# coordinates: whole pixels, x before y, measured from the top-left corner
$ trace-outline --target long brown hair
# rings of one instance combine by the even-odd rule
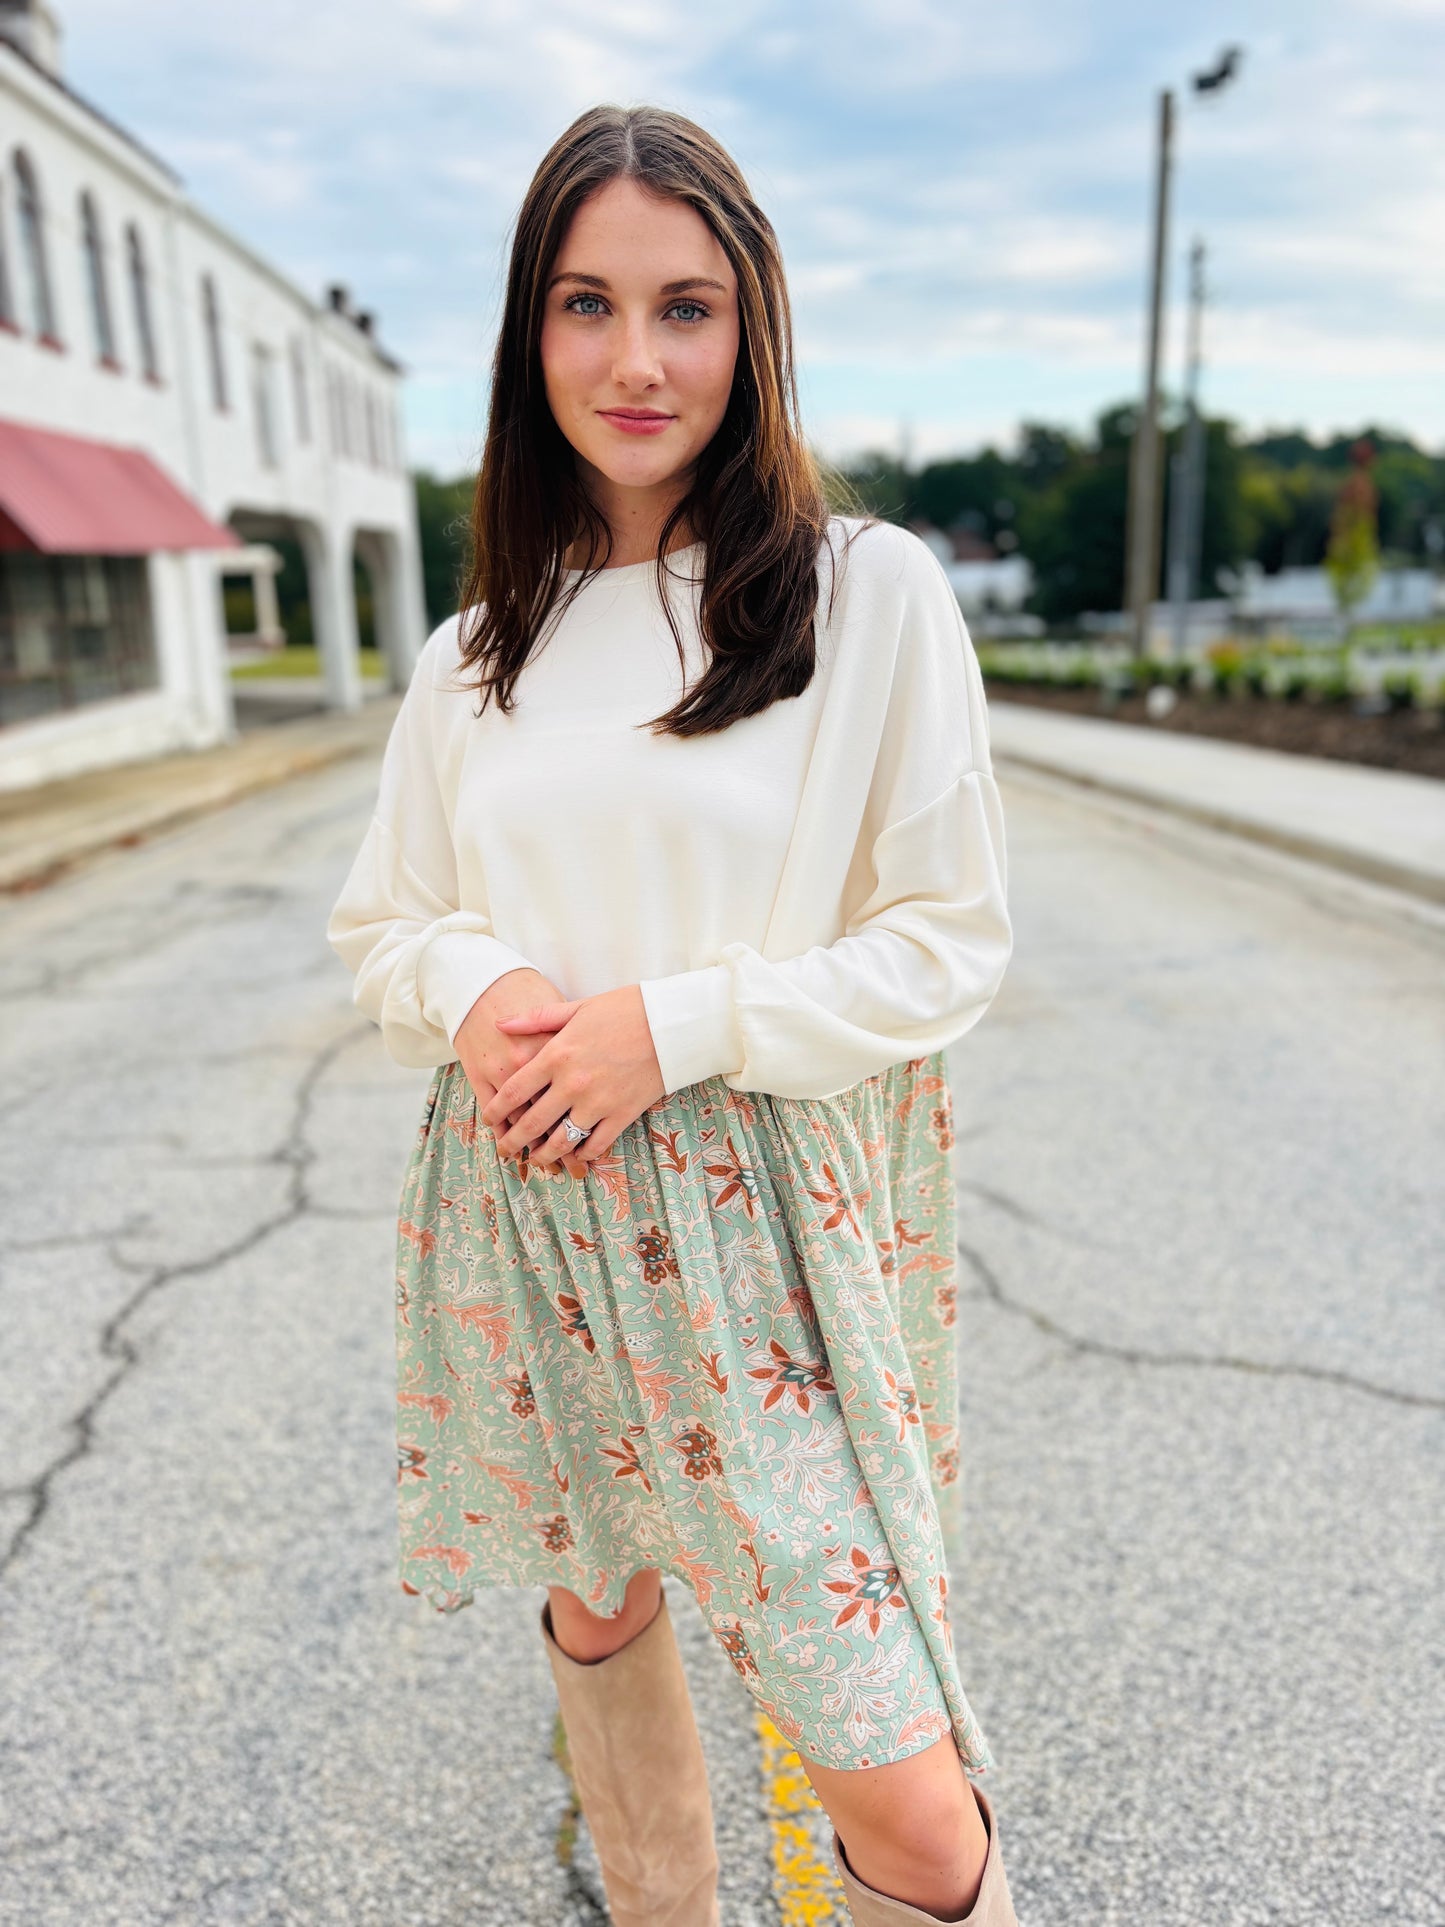
[[[656,566],[659,591],[681,658],[683,646],[666,586],[667,550],[681,526],[706,546],[699,619],[708,654],[705,672],[673,708],[647,725],[654,733],[707,734],[806,689],[814,672],[819,555],[829,518],[821,474],[801,434],[788,294],[776,235],[731,156],[706,130],[671,110],[598,105],[576,118],[538,166],[517,217],[494,361],[488,425],[470,520],[470,558],[462,589],[461,663],[478,669],[483,711],[491,691],[503,712],[513,708],[515,684],[550,615],[562,609],[611,555],[611,530],[576,475],[573,450],[553,419],[543,381],[540,346],[548,277],[572,217],[587,197],[613,179],[629,177],[654,194],[681,199],[697,211],[725,250],[737,276],[741,334],[730,399],[720,427],[698,460],[693,482],[660,531]],[[576,541],[590,565],[564,590],[564,557]]]

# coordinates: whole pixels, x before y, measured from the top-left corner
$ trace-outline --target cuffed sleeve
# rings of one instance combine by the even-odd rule
[[[641,989],[653,1034],[666,1091],[718,1074],[734,1088],[798,1097],[827,1097],[892,1064],[952,1043],[981,1018],[999,989],[1012,949],[1002,805],[992,771],[968,770],[938,799],[884,830],[873,848],[875,887],[839,940],[775,962],[743,942],[725,945],[719,964],[642,983]]]
[[[722,963],[644,981],[639,986],[667,1092],[718,1073],[741,1069],[744,1054],[738,1031],[731,971]]]
[[[530,961],[497,937],[485,908],[461,906],[451,821],[442,788],[443,744],[434,716],[436,658],[449,626],[444,624],[425,645],[392,727],[383,757],[376,809],[327,923],[326,938],[354,978],[353,1003],[380,1027],[385,1048],[395,1061],[409,1067],[432,1067],[455,1059],[454,1038],[473,1003],[499,976]]]
[[[441,1027],[451,1042],[479,996],[500,977],[515,968],[532,968],[528,959],[489,933],[483,922],[460,912],[456,921],[443,920],[421,952],[418,967],[418,985],[422,1015],[427,1022]]]

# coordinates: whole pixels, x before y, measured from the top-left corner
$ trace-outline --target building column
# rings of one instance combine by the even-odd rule
[[[359,641],[351,563],[351,539],[349,531],[300,522],[298,532],[307,567],[309,600],[327,707],[343,710],[359,710],[364,700],[359,655]]]
[[[407,677],[429,635],[432,627],[427,610],[421,558],[421,547],[415,487],[409,485],[405,491],[406,501],[396,547],[396,568],[403,632],[413,638],[408,648]]]
[[[280,620],[276,583],[277,559],[273,550],[265,562],[255,567],[252,578],[256,620],[256,636],[258,641],[268,646],[284,644],[285,639]]]
[[[153,555],[149,564],[157,627],[157,644],[161,651],[164,677],[180,698],[186,715],[185,729],[188,742],[195,748],[236,739],[237,731],[226,635],[221,573],[228,551],[188,551],[173,556]]]
[[[407,578],[403,563],[403,545],[394,531],[365,531],[356,538],[372,583],[378,647],[386,667],[388,687],[396,691],[406,690],[426,634],[418,623],[409,601]]]

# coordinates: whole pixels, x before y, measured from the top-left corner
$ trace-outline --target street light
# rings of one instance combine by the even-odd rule
[[[1164,273],[1166,259],[1174,113],[1174,92],[1166,88],[1159,96],[1154,217],[1144,409],[1136,426],[1131,454],[1126,541],[1126,606],[1132,618],[1133,652],[1141,657],[1147,649],[1149,613],[1159,576],[1161,537],[1160,439],[1158,417],[1158,378],[1164,307]],[[1244,50],[1233,44],[1223,50],[1215,67],[1192,75],[1193,90],[1202,97],[1219,92],[1237,74]]]
[[[1190,304],[1186,354],[1185,423],[1180,445],[1170,465],[1170,528],[1166,570],[1168,599],[1172,610],[1171,655],[1176,662],[1184,661],[1188,655],[1189,606],[1200,576],[1206,456],[1204,428],[1198,401],[1203,309],[1206,297],[1203,241],[1196,236],[1190,250]]]

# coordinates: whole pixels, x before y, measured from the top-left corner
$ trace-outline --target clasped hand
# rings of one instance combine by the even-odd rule
[[[510,1037],[552,1031],[551,1039],[500,1084],[480,1114],[495,1133],[499,1154],[510,1156],[535,1143],[530,1155],[534,1162],[573,1161],[583,1165],[608,1150],[621,1131],[664,1095],[663,1080],[639,986],[634,984],[577,1000],[545,1003],[493,1020],[497,1030]],[[559,1120],[569,1113],[574,1123],[590,1129],[590,1135],[574,1148]]]

